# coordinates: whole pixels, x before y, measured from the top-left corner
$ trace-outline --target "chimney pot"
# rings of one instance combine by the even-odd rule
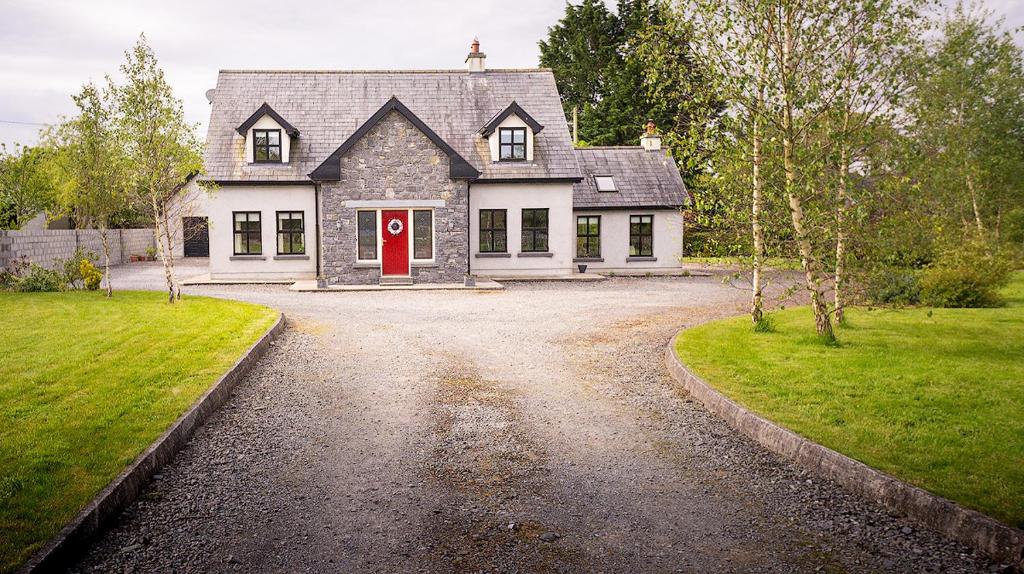
[[[479,51],[480,45],[479,39],[475,37],[471,45],[471,50],[466,59],[468,72],[486,72],[486,67],[485,61],[486,59],[486,55]]]
[[[645,128],[645,132],[640,139],[641,147],[647,151],[659,151],[661,148],[661,137],[656,132],[656,126],[652,119],[647,121]]]

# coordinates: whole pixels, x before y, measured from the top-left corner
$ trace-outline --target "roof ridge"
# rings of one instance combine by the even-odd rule
[[[461,68],[453,69],[219,69],[220,74],[228,73],[233,74],[237,73],[284,74],[413,74],[450,73],[471,74],[466,70]],[[550,72],[551,68],[492,68],[480,73],[473,73],[474,76],[497,72],[502,73]]]

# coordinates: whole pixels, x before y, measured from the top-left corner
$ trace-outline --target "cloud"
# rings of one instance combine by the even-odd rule
[[[417,0],[370,1],[366,0],[248,1],[180,0],[171,2],[147,0],[46,0],[27,2],[4,0],[0,30],[0,121],[51,122],[75,110],[70,96],[89,80],[102,81],[105,74],[116,74],[125,52],[144,31],[177,95],[184,100],[186,116],[189,122],[204,125],[210,112],[203,93],[215,84],[218,68],[358,68],[460,68],[473,36],[479,36],[491,67],[536,67],[539,54],[537,43],[564,13],[564,0]],[[987,5],[1006,17],[1009,26],[1024,26],[1024,0],[988,0]],[[34,142],[35,127],[0,122],[0,142]]]

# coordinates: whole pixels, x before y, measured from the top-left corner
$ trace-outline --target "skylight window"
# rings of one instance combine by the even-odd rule
[[[613,192],[617,191],[614,180],[612,176],[594,176],[595,184],[596,182],[597,191],[602,192]]]

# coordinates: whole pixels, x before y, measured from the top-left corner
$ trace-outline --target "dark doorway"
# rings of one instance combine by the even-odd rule
[[[184,243],[184,257],[209,257],[209,244],[208,221],[206,217],[183,217]]]

